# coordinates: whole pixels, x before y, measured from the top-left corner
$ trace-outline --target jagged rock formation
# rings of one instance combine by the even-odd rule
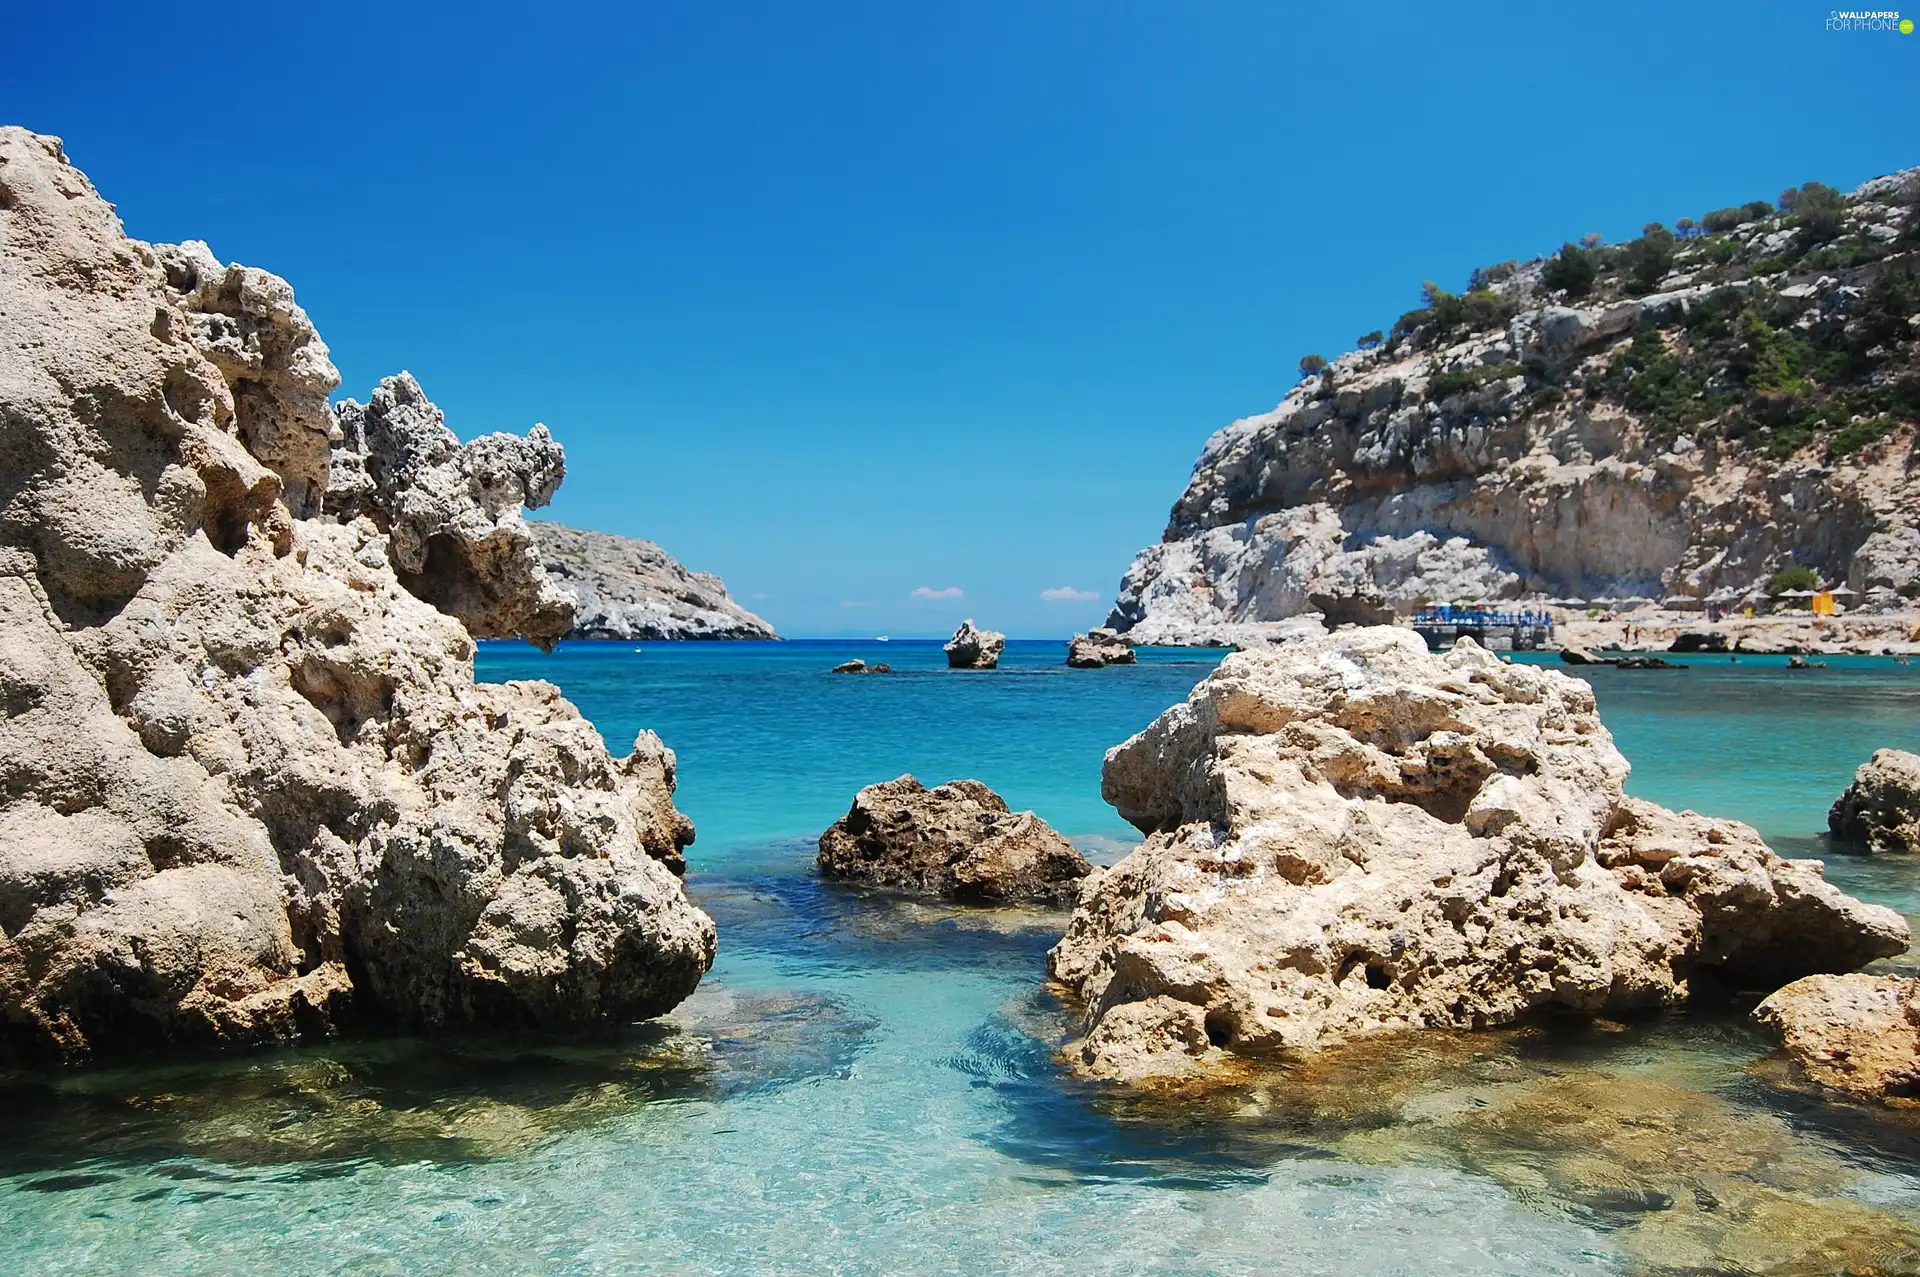
[[[996,668],[1006,644],[1005,635],[994,631],[977,629],[971,618],[964,621],[944,648],[950,668],[990,670]]]
[[[1876,852],[1920,852],[1920,755],[1895,749],[1881,749],[1857,769],[1853,780],[1829,811],[1829,830],[1835,838],[1869,847]]]
[[[1920,310],[1920,169],[1840,195],[1796,196],[1799,212],[1734,211],[1677,241],[1665,229],[1618,248],[1569,249],[1549,260],[1489,269],[1464,297],[1432,290],[1428,305],[1296,387],[1274,411],[1234,422],[1208,440],[1159,544],[1142,551],[1127,570],[1109,624],[1154,644],[1313,611],[1313,596],[1376,596],[1404,614],[1424,601],[1547,595],[1742,596],[1793,562],[1850,585],[1875,607],[1920,596],[1920,493],[1914,451],[1920,389],[1912,316]]]
[[[546,683],[474,684],[472,639],[458,621],[409,592],[390,564],[390,539],[371,519],[322,519],[332,366],[282,280],[242,267],[216,268],[202,246],[154,249],[132,240],[56,139],[0,128],[0,683],[0,1060],[67,1061],[117,1053],[297,1039],[364,1024],[428,1030],[477,1024],[563,1027],[659,1014],[688,994],[712,961],[715,933],[669,871],[693,829],[673,807],[674,756],[647,732],[625,760],[610,759],[594,729]]]
[[[863,660],[857,658],[835,665],[830,672],[838,674],[882,674],[893,672],[890,664],[884,662],[870,665]]]
[[[325,500],[326,512],[343,521],[366,516],[388,537],[393,565],[407,589],[461,620],[475,637],[522,637],[549,650],[574,624],[574,603],[544,572],[523,508],[547,505],[564,476],[564,453],[543,425],[537,423],[525,438],[496,432],[463,445],[410,373],[383,378],[365,405],[346,398],[333,408],[334,448]]]
[[[1080,882],[1093,868],[1086,858],[1033,812],[1012,813],[1003,799],[978,780],[954,780],[929,790],[910,774],[860,790],[848,813],[821,835],[817,865],[825,877],[979,904],[1016,902],[1069,903],[1075,900]]]
[[[1229,1049],[1309,1048],[1393,1029],[1496,1026],[1549,1006],[1593,1013],[1675,1003],[1714,983],[1769,989],[1811,972],[1845,971],[1907,947],[1907,924],[1891,910],[1854,901],[1823,881],[1819,862],[1781,860],[1746,825],[1669,811],[1623,794],[1628,765],[1611,743],[1588,685],[1547,668],[1506,664],[1469,642],[1436,656],[1407,628],[1347,629],[1290,646],[1229,656],[1186,700],[1107,755],[1102,794],[1149,837],[1137,851],[1087,883],[1066,935],[1050,955],[1050,974],[1086,1007],[1086,1032],[1068,1056],[1085,1073],[1128,1079],[1184,1071]]]
[[[1858,1097],[1911,1100],[1920,1096],[1920,981],[1894,976],[1857,974],[1809,976],[1775,992],[1755,1009],[1752,1020],[1777,1041],[1800,1076],[1823,1088]]]
[[[641,641],[706,640],[770,640],[779,637],[769,623],[733,602],[719,576],[687,570],[654,543],[539,521],[530,524],[548,578],[573,600],[576,617],[569,638]]]
[[[1137,663],[1132,641],[1108,628],[1096,628],[1086,633],[1074,635],[1069,641],[1066,662],[1070,668],[1097,668],[1111,665]]]

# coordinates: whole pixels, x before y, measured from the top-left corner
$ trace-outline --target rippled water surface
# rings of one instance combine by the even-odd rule
[[[1138,668],[1067,672],[1060,644],[1014,644],[995,673],[946,672],[937,644],[565,645],[550,658],[518,645],[483,645],[482,677],[555,680],[620,750],[644,726],[680,751],[680,803],[700,827],[688,886],[720,923],[721,958],[701,991],[669,1019],[578,1042],[502,1039],[352,1044],[217,1062],[0,1080],[0,1273],[937,1272],[974,1273],[1920,1273],[1920,1124],[1814,1103],[1783,1089],[1736,1009],[1375,1043],[1262,1067],[1206,1096],[1120,1096],[1073,1085],[1050,1060],[1066,1023],[1037,980],[1059,917],[907,905],[816,882],[810,842],[864,784],[912,771],[928,782],[976,775],[1108,860],[1125,851],[1132,833],[1097,796],[1101,753],[1185,694],[1219,654],[1149,651]],[[1912,914],[1920,911],[1920,874],[1906,862],[1834,857],[1819,839],[1826,806],[1874,746],[1920,747],[1920,671],[1862,658],[1794,674],[1763,658],[1691,658],[1688,671],[1591,671],[1603,710],[1647,798],[1748,820],[1788,853],[1829,855],[1830,877]],[[858,679],[826,672],[848,656],[889,661],[899,673]]]

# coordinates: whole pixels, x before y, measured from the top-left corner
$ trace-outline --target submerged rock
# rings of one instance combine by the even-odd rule
[[[1007,643],[1005,635],[994,631],[977,629],[972,619],[966,619],[944,647],[950,668],[979,669],[994,669]]]
[[[1096,628],[1086,633],[1074,635],[1068,645],[1067,665],[1072,668],[1095,668],[1119,664],[1132,664],[1137,661],[1132,641],[1110,629]]]
[[[1920,852],[1920,755],[1895,749],[1881,749],[1857,769],[1853,781],[1832,806],[1829,813],[1829,831],[1837,838],[1869,847],[1876,852]]]
[[[929,790],[910,774],[859,790],[849,812],[821,835],[817,865],[827,877],[975,903],[1034,901],[1065,903],[1076,899],[1080,880],[1093,870],[1090,862],[1033,812],[1012,813],[1003,799],[978,780],[955,780]]]
[[[340,441],[333,454],[325,508],[342,522],[365,516],[387,536],[393,566],[408,590],[459,619],[475,637],[522,637],[549,650],[574,624],[574,602],[546,575],[522,508],[547,505],[564,476],[564,454],[543,425],[536,424],[525,438],[497,432],[462,444],[410,373],[383,378],[365,406],[349,398],[332,409]]]
[[[1818,1086],[1856,1096],[1886,1100],[1920,1098],[1920,982],[1907,977],[1856,974],[1807,976],[1775,992],[1755,1009],[1752,1019],[1778,1042],[1801,1075]]]
[[[1227,1049],[1307,1048],[1398,1028],[1498,1026],[1549,1006],[1590,1013],[1681,1002],[1704,984],[1769,989],[1808,973],[1845,971],[1905,949],[1909,931],[1898,913],[1851,899],[1823,881],[1819,862],[1780,859],[1747,826],[1664,809],[1623,794],[1628,767],[1600,721],[1590,687],[1548,668],[1506,664],[1469,642],[1435,655],[1410,631],[1386,627],[1343,631],[1293,646],[1229,656],[1186,700],[1107,755],[1102,794],[1149,837],[1138,850],[1088,883],[1065,936],[1049,957],[1051,975],[1086,1007],[1085,1033],[1069,1055],[1083,1073],[1131,1079],[1184,1070]]]
[[[314,441],[326,438],[324,347],[303,332],[289,289],[263,273],[228,267],[214,286],[210,253],[192,252],[192,279],[171,254],[128,239],[111,210],[51,138],[0,128],[0,454],[10,458],[0,502],[0,1060],[69,1061],[108,1054],[325,1036],[351,1023],[429,1030],[468,1025],[568,1027],[658,1015],[690,993],[713,959],[714,932],[670,871],[693,828],[673,807],[674,756],[649,732],[619,761],[557,690],[543,683],[474,684],[472,640],[460,622],[409,592],[376,519],[316,519],[327,477]],[[497,601],[510,614],[535,615],[538,599],[508,594]]]
[[[715,640],[770,640],[778,637],[772,625],[734,602],[719,576],[690,571],[652,542],[597,532],[583,531],[544,521],[533,521],[530,525],[548,577],[575,602],[572,638],[641,641]]]
[[[870,665],[862,659],[855,658],[832,667],[832,673],[857,674],[884,674],[892,672],[890,664],[878,663]]]

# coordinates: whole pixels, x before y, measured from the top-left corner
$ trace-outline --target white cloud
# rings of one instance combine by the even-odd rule
[[[771,597],[769,593],[765,592],[755,592],[749,596],[755,600],[765,600]]]
[[[860,608],[868,606],[867,602],[861,601],[850,601],[844,601],[839,605],[845,608]]]
[[[957,599],[963,597],[964,592],[959,586],[951,586],[941,589],[935,589],[925,586],[920,586],[912,591],[910,597],[917,599],[930,600],[936,600]]]
[[[1041,590],[1040,598],[1050,602],[1083,602],[1095,600],[1100,597],[1095,591],[1082,591],[1069,585]]]

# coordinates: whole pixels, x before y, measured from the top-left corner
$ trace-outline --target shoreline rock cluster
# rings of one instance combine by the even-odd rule
[[[1230,655],[1186,700],[1107,755],[1102,792],[1147,838],[1137,851],[1089,881],[1065,936],[1048,957],[1050,974],[1085,1010],[1085,1033],[1068,1051],[1074,1068],[1092,1076],[1134,1081],[1184,1073],[1234,1052],[1306,1048],[1399,1029],[1500,1026],[1551,1006],[1592,1013],[1676,1004],[1714,988],[1772,989],[1807,973],[1847,971],[1907,948],[1908,926],[1894,911],[1853,900],[1825,882],[1818,862],[1782,860],[1747,825],[1664,809],[1623,793],[1628,767],[1599,718],[1589,686],[1548,668],[1506,664],[1467,641],[1439,655],[1404,628],[1349,629],[1288,647]]]
[[[664,1013],[694,989],[714,958],[714,924],[687,900],[676,873],[693,826],[673,805],[675,755],[647,731],[621,759],[548,683],[475,684],[471,630],[551,641],[570,608],[544,585],[519,509],[552,493],[563,459],[543,430],[459,445],[408,377],[384,381],[369,404],[327,408],[338,374],[286,281],[250,267],[220,266],[204,245],[150,246],[133,240],[56,139],[0,127],[0,452],[13,460],[0,499],[0,968],[0,1061],[43,1063],[322,1037],[350,1028],[577,1027]]]

